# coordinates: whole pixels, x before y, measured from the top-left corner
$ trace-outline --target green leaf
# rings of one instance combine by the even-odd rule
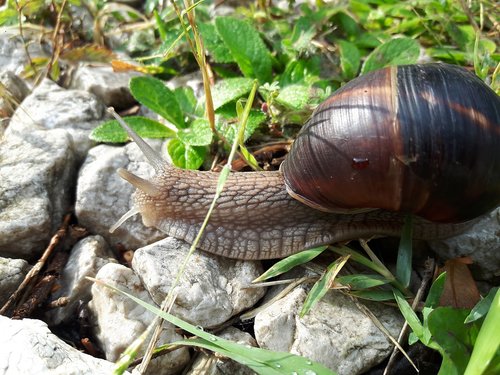
[[[380,302],[385,301],[389,301],[394,299],[393,293],[390,291],[382,290],[378,290],[374,289],[376,290],[366,290],[352,291],[348,293],[350,294],[359,298],[360,298],[372,301]]]
[[[199,106],[193,90],[190,86],[183,86],[175,89],[174,92],[177,101],[183,113],[192,115],[197,116],[203,116],[203,107]]]
[[[178,139],[186,145],[193,146],[203,146],[208,145],[211,143],[213,135],[208,121],[204,119],[196,119],[190,124],[189,128],[181,129],[177,132]]]
[[[143,76],[139,77],[133,77],[130,81],[130,90],[135,99],[155,112],[179,128],[183,128],[186,127],[183,113],[174,93],[161,81],[155,78],[147,76]]]
[[[143,138],[168,138],[173,137],[177,134],[163,124],[148,118],[139,116],[132,116],[130,117],[125,117],[124,120],[135,132]],[[90,133],[89,138],[97,142],[118,143],[125,143],[130,139],[126,133],[116,120],[110,120],[97,127]]]
[[[347,80],[353,79],[357,76],[361,62],[361,55],[358,49],[355,44],[349,42],[344,40],[340,40],[338,41],[340,56],[340,63],[344,78]]]
[[[479,333],[476,339],[470,359],[464,375],[492,375],[500,373],[500,290],[496,288],[496,292],[489,311],[482,325]]]
[[[467,366],[473,346],[479,330],[479,326],[474,323],[466,325],[463,323],[470,310],[462,309],[456,309],[449,307],[438,307],[429,314],[427,324],[433,339],[441,347],[442,353],[445,353],[451,361],[450,365],[455,368],[457,374],[463,374]]]
[[[394,289],[393,292],[400,311],[417,337],[423,341],[424,335],[424,328],[418,317],[409,304],[403,296],[400,291]]]
[[[443,292],[446,279],[446,272],[443,272],[435,279],[428,293],[424,307],[433,308],[438,307],[441,296]]]
[[[467,317],[465,321],[466,324],[476,321],[483,318],[487,314],[490,309],[491,305],[493,302],[495,296],[500,288],[498,287],[493,287],[486,296],[478,302],[471,312]]]
[[[287,374],[308,375],[312,374],[323,375],[335,375],[335,373],[322,365],[300,356],[285,352],[274,352],[264,349],[251,347],[218,337],[180,319],[175,316],[161,310],[155,306],[150,305],[138,298],[130,294],[107,284],[106,286],[127,297],[151,312],[198,338],[193,340],[181,340],[180,343],[187,345],[195,345],[221,354],[251,368],[253,370],[259,374],[266,375],[282,375]]]
[[[217,119],[216,128],[226,139],[229,143],[233,142],[237,129],[238,124],[236,122],[237,117],[235,107],[232,103],[220,108],[217,112],[219,115]],[[246,124],[244,136],[244,141],[251,137],[254,133],[265,120],[267,115],[258,110],[251,110]]]
[[[202,146],[193,146],[187,145],[178,139],[172,139],[169,143],[167,148],[170,156],[174,165],[181,168],[186,169],[191,169],[195,170],[199,168],[202,164],[204,160],[206,153],[206,148]]]
[[[212,89],[212,97],[214,106],[214,110],[216,110],[228,103],[236,100],[249,93],[252,87],[253,83],[253,79],[247,78],[237,77],[239,78],[229,78],[218,82]]]
[[[308,104],[310,96],[310,89],[308,86],[300,85],[289,85],[280,90],[279,94],[276,98],[276,102],[290,109],[297,110],[302,109]]]
[[[208,23],[198,23],[198,27],[203,38],[204,45],[216,63],[231,63],[235,61],[231,52],[222,40],[216,29],[214,24]]]
[[[362,70],[362,74],[391,65],[397,65],[412,64],[417,62],[420,52],[420,45],[414,40],[410,38],[399,38],[397,39],[393,39],[379,46],[369,54],[363,66]]]
[[[292,255],[279,261],[272,266],[265,272],[260,276],[252,282],[260,282],[266,280],[284,273],[299,265],[306,263],[313,259],[319,255],[325,250],[326,250],[327,246],[319,247],[303,251]]]
[[[284,72],[281,74],[279,82],[280,87],[285,87],[294,84],[301,84],[310,86],[319,80],[321,61],[320,56],[311,56],[309,59],[290,60],[286,66]]]
[[[247,77],[257,78],[261,84],[272,81],[272,59],[270,54],[259,34],[248,22],[231,17],[218,17],[215,21],[216,28],[223,41],[228,48],[243,74]]]
[[[345,264],[349,258],[349,255],[345,256],[342,256],[331,263],[328,267],[326,271],[320,279],[315,283],[304,302],[303,306],[300,313],[300,318],[307,314],[310,310],[330,289],[333,285],[335,277]]]
[[[412,236],[413,230],[412,217],[409,213],[408,215],[406,215],[399,246],[398,253],[396,269],[396,277],[406,289],[409,286],[411,277],[412,269]]]
[[[355,274],[353,275],[346,275],[337,277],[338,282],[344,285],[349,285],[353,289],[366,289],[371,288],[377,286],[384,285],[391,282],[384,277],[380,275],[375,274],[371,275],[359,274]],[[391,297],[392,300],[392,294]]]

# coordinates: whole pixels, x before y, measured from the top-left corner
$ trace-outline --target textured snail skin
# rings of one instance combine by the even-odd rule
[[[281,258],[311,247],[354,239],[378,236],[399,236],[405,214],[377,209],[366,212],[350,213],[335,213],[329,208],[303,197],[287,184],[289,177],[285,169],[286,178],[281,171],[237,173],[230,174],[200,242],[198,248],[222,256],[239,259],[260,259]],[[118,171],[121,176],[138,188],[134,195],[134,208],[124,218],[136,212],[141,213],[145,225],[155,227],[173,237],[192,243],[197,234],[214,196],[219,174],[211,172],[181,170],[166,163],[139,137],[133,131],[122,124],[132,138],[146,155],[156,170],[156,174],[150,181],[144,180],[124,170]],[[471,223],[434,223],[418,217],[414,220],[413,234],[415,238],[426,239],[445,238],[463,231]],[[347,157],[352,173],[360,169],[370,169],[374,160],[365,160],[363,155]],[[317,124],[328,105],[324,104],[316,111],[309,124]],[[493,191],[493,202],[499,203],[498,185]],[[306,127],[299,137],[299,145],[311,128]],[[288,194],[287,189],[299,197],[301,201],[294,199]],[[315,159],[322,169],[326,166],[319,157]],[[481,207],[482,214],[493,207]],[[285,167],[289,168],[291,164],[288,158]],[[393,93],[388,99],[398,99]],[[395,86],[394,77],[388,80]],[[418,195],[412,190],[407,195]],[[388,207],[395,210],[406,207]]]

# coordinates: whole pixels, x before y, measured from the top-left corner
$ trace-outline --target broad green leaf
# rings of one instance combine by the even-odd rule
[[[216,125],[217,130],[227,139],[229,143],[233,142],[237,129],[237,117],[235,107],[232,103],[220,108],[217,112],[218,113]],[[267,115],[258,110],[251,110],[245,129],[244,137],[244,141],[248,140],[265,120]]]
[[[466,324],[476,321],[483,318],[487,314],[490,309],[492,303],[497,293],[500,288],[498,287],[493,287],[486,296],[478,302],[471,312],[467,317],[465,321]]]
[[[191,87],[186,86],[182,86],[175,89],[174,92],[176,98],[183,113],[198,116],[203,116],[203,107],[199,106],[193,90]]]
[[[465,325],[464,320],[471,311],[464,309],[457,309],[449,307],[438,307],[429,314],[427,325],[434,341],[438,343],[442,350],[450,359],[453,365],[456,369],[456,374],[462,374],[465,372],[475,340],[479,331],[479,326],[475,323]],[[497,328],[496,333],[500,332]]]
[[[372,288],[376,286],[384,285],[391,282],[384,277],[380,275],[375,274],[371,275],[359,274],[354,274],[352,275],[346,275],[337,277],[338,282],[344,285],[349,285],[353,289],[365,289]],[[392,294],[391,297],[392,300]]]
[[[443,272],[436,278],[432,284],[427,296],[425,303],[425,307],[433,308],[438,307],[441,296],[443,292],[446,279],[446,272]]]
[[[469,362],[465,371],[465,375],[494,375],[500,373],[500,290],[496,288],[496,292],[488,312],[477,337],[475,343]]]
[[[229,78],[218,82],[212,89],[212,97],[214,106],[214,110],[216,110],[228,103],[236,100],[249,93],[252,87],[253,83],[253,79],[247,78],[239,77],[237,78]]]
[[[412,238],[413,228],[412,217],[409,213],[408,215],[406,215],[402,232],[399,245],[396,269],[396,276],[403,286],[407,288],[409,286],[411,277],[412,269]]]
[[[275,277],[288,271],[297,266],[308,262],[316,257],[326,250],[327,246],[319,247],[303,251],[292,255],[279,261],[272,266],[265,272],[260,276],[252,282],[259,282]]]
[[[301,84],[310,86],[319,80],[321,61],[320,56],[311,56],[310,58],[297,60],[290,60],[286,66],[284,72],[280,75],[279,86],[284,87],[294,84]]]
[[[361,62],[361,55],[358,49],[355,44],[349,42],[344,40],[340,40],[338,41],[340,56],[340,63],[344,78],[347,80],[353,79],[357,76]]]
[[[404,37],[404,38],[393,39],[379,46],[373,51],[369,55],[365,61],[362,70],[362,74],[391,65],[397,65],[412,64],[417,62],[420,52],[420,45],[413,39]]]
[[[163,124],[148,118],[139,116],[132,116],[123,118],[126,123],[140,136],[143,138],[166,138],[173,137],[177,134]],[[116,120],[110,120],[98,126],[90,133],[89,138],[97,142],[118,143],[123,143],[129,140],[127,133],[123,129]]]
[[[290,85],[281,89],[278,96],[275,98],[276,102],[290,109],[297,110],[304,108],[308,104],[310,96],[310,89],[308,86],[300,85]]]
[[[174,165],[181,168],[186,169],[191,169],[195,170],[199,168],[202,164],[204,160],[206,153],[206,148],[202,146],[193,146],[187,145],[178,139],[172,139],[169,143],[167,148],[170,156]]]
[[[147,76],[142,76],[140,77],[135,77],[130,80],[130,90],[135,99],[155,112],[179,128],[183,128],[186,127],[184,115],[173,91],[172,91],[161,81],[155,78]]]
[[[231,52],[222,40],[216,29],[214,24],[208,23],[198,23],[198,27],[203,38],[204,45],[216,63],[231,63],[235,61]]]
[[[0,11],[0,26],[8,26],[17,24],[19,20],[17,11],[11,8],[7,8]]]
[[[300,318],[307,314],[310,310],[331,288],[338,273],[349,259],[349,255],[341,257],[337,259],[329,265],[326,271],[318,281],[314,285],[311,290],[308,294],[300,313]]]
[[[208,121],[204,119],[196,119],[191,123],[189,127],[184,129],[180,129],[177,134],[179,140],[181,140],[185,145],[194,146],[205,146],[210,144],[212,140],[213,135]]]
[[[218,17],[215,21],[217,31],[234,58],[243,74],[247,77],[257,78],[261,84],[272,81],[272,59],[268,50],[257,31],[248,22],[231,17]]]

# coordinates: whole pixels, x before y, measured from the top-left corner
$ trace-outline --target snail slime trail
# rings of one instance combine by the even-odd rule
[[[346,240],[379,236],[399,236],[406,213],[414,214],[414,237],[422,239],[444,238],[461,232],[476,218],[500,205],[500,99],[486,84],[465,69],[447,64],[426,64],[392,67],[369,73],[348,83],[319,105],[299,134],[279,171],[267,172],[237,172],[230,174],[198,247],[203,250],[226,257],[241,259],[281,258],[308,248]],[[173,237],[192,242],[196,236],[216,190],[218,174],[213,172],[182,170],[167,163],[124,123],[121,124],[139,146],[157,172],[150,181],[120,169],[120,175],[137,188],[133,198],[134,206],[113,229],[131,215],[141,213],[145,225],[154,227]]]

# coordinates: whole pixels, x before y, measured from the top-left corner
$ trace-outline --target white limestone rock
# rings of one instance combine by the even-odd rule
[[[261,263],[257,261],[238,261],[209,254],[198,250],[192,256],[186,266],[185,271],[176,289],[177,298],[172,311],[176,315],[193,324],[205,327],[213,327],[226,321],[233,316],[255,304],[265,293],[265,288],[246,288],[252,281],[262,273]],[[170,237],[139,249],[135,252],[132,264],[133,268],[157,304],[161,303],[170,289],[173,282],[187,255],[190,245],[182,241]]]
[[[96,337],[105,353],[107,360],[116,361],[127,347],[144,332],[147,327],[153,320],[155,316],[150,312],[130,299],[117,293],[102,285],[94,284],[92,288],[92,298],[89,307],[96,323],[95,332]],[[130,268],[117,264],[108,263],[97,273],[96,278],[130,293],[147,303],[155,305],[142,285],[139,279]],[[184,347],[153,359],[148,367],[147,374],[160,374],[164,375],[175,374],[183,368],[189,360],[189,350]],[[170,343],[183,338],[175,332],[175,327],[169,323],[164,322],[159,344]]]
[[[72,139],[65,130],[58,129],[47,131],[28,131],[21,134],[9,134],[0,142],[0,256],[16,258],[32,258],[38,256],[45,248],[53,233],[60,225],[64,214],[68,212],[70,205],[70,196],[73,186],[73,178],[75,174],[75,160]]]
[[[123,72],[117,72],[113,71],[112,67],[108,65],[99,65],[94,64],[90,65],[83,65],[79,66],[71,81],[70,88],[89,92],[95,95],[107,106],[111,106],[118,110],[127,108],[137,102],[131,94],[129,88],[129,82],[132,77],[139,76],[140,73],[131,71]]]
[[[18,287],[21,284],[29,270],[29,264],[24,260],[20,259],[16,259],[4,258],[0,257],[0,307],[3,306],[10,296]]]
[[[107,375],[112,373],[114,364],[105,360],[99,359],[83,353],[72,347],[50,332],[46,324],[39,320],[28,319],[20,320],[13,320],[0,315],[0,356],[0,374],[7,375]]]
[[[140,215],[136,215],[125,222],[113,233],[108,233],[111,226],[132,207],[132,194],[135,188],[116,174],[117,168],[124,168],[137,175],[144,178],[149,178],[153,175],[154,171],[138,148],[135,143],[130,143],[123,147],[100,145],[95,147],[90,150],[86,159],[79,172],[75,210],[79,223],[93,233],[100,234],[112,245],[120,243],[128,248],[135,249],[153,242],[165,237],[165,234],[158,231],[144,226]],[[161,146],[161,141],[148,141],[158,152]]]
[[[95,277],[100,268],[110,262],[116,262],[112,253],[103,237],[97,235],[87,237],[78,242],[73,248],[66,264],[62,272],[61,277],[58,283],[60,286],[51,296],[52,301],[64,296],[70,299],[65,306],[49,310],[46,315],[47,321],[51,325],[57,325],[68,321],[74,317],[80,302],[87,303],[91,298],[91,293],[90,291],[92,284],[86,277]]]
[[[89,148],[95,144],[89,138],[90,131],[105,120],[105,106],[97,97],[90,93],[79,90],[67,90],[46,78],[22,103],[14,114],[5,134],[24,134],[35,130],[64,129],[72,136],[78,161],[83,160]]]
[[[312,309],[308,314],[300,319],[299,314],[307,294],[305,287],[299,286],[284,297],[257,314],[255,320],[255,335],[260,347],[278,351],[286,351],[303,356],[320,363],[342,375],[350,375],[362,373],[384,360],[390,353],[393,346],[384,335],[364,313],[359,310],[349,297],[334,291],[328,292]],[[398,335],[403,323],[403,319],[397,310],[380,304],[368,304],[369,308],[395,338]]]

